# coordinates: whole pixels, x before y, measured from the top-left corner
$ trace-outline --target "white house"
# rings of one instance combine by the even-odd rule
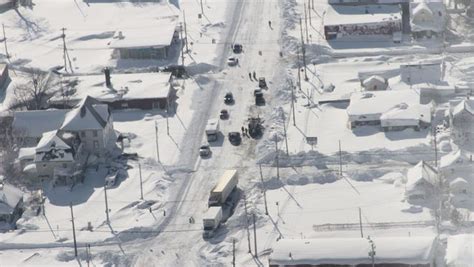
[[[472,174],[469,176],[474,176],[474,164],[472,154],[462,149],[458,149],[460,150],[450,152],[449,154],[445,155],[440,158],[440,170],[447,179],[451,179],[460,176],[458,175],[465,176],[465,174]]]
[[[431,112],[430,108],[419,103],[420,97],[414,90],[390,90],[388,91],[382,91],[360,92],[352,93],[350,99],[350,104],[347,109],[348,118],[349,118],[348,124],[351,129],[358,126],[367,125],[376,125],[381,126],[383,130],[398,130],[408,128],[413,128],[417,130],[429,126],[431,122]]]
[[[410,23],[412,34],[415,38],[429,37],[434,36],[440,36],[445,30],[447,23],[447,11],[443,1],[439,0],[418,0],[410,3]]]
[[[371,246],[368,239],[364,238],[337,238],[296,239],[281,239],[273,245],[272,251],[269,257],[269,267],[278,267],[289,266],[293,267],[338,266],[372,266],[371,258],[368,256]],[[376,248],[376,254],[374,260],[375,267],[392,266],[407,267],[411,266],[424,267],[434,266],[436,251],[436,238],[432,236],[414,236],[412,237],[377,237],[371,238]]]
[[[3,181],[0,181],[0,231],[5,230],[9,230],[21,216],[23,212],[23,192],[17,188],[11,185],[3,183]]]
[[[422,201],[430,198],[433,194],[435,187],[438,185],[439,181],[438,173],[436,169],[424,161],[420,161],[417,165],[408,170],[407,175],[407,181],[405,187],[405,195],[408,201],[409,202],[413,202]]]
[[[76,134],[79,136],[85,152],[101,157],[112,151],[115,147],[115,143],[117,139],[113,126],[113,118],[107,104],[102,104],[97,100],[89,96],[86,96],[76,109],[75,108],[66,114],[64,121],[59,129],[62,132],[67,132]]]
[[[82,174],[82,167],[84,166],[86,157],[85,153],[83,153],[81,141],[78,136],[68,132],[59,132],[57,130],[44,133],[42,138],[35,149],[35,157],[34,162],[36,166],[37,176],[40,179],[53,179],[54,184],[70,184],[75,180],[80,179]]]
[[[449,113],[449,124],[451,128],[451,136],[454,142],[459,145],[465,145],[471,148],[474,143],[474,127],[471,126],[474,125],[474,100],[470,99],[465,99],[459,102],[451,102]]]

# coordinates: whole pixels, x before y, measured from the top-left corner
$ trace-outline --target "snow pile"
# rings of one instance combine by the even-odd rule
[[[474,240],[474,235],[470,234],[461,234],[459,235],[449,236],[448,238],[446,255],[445,257],[447,266],[452,267],[468,267],[473,265],[474,259],[474,252],[473,248]]]
[[[278,265],[346,265],[371,264],[371,260],[367,253],[371,250],[369,240],[362,238],[321,238],[319,239],[303,239],[297,240],[287,239],[283,239],[277,242],[270,257],[270,265],[274,264]],[[376,247],[376,252],[375,263],[392,264],[406,264],[410,265],[421,264],[430,264],[433,260],[435,248],[435,237],[385,237],[383,238],[374,238],[373,240]]]

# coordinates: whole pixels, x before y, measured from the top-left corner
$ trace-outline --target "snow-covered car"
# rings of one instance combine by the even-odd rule
[[[229,57],[227,61],[227,62],[229,66],[234,66],[238,65],[239,61],[238,58],[234,57]]]
[[[208,144],[204,144],[200,146],[199,153],[201,157],[209,157],[211,153],[210,146]]]
[[[220,119],[225,120],[229,118],[229,114],[228,110],[224,109],[223,108],[220,112]]]

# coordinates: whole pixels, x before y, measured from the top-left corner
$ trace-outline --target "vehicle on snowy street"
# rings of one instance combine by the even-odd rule
[[[238,58],[234,57],[229,57],[227,61],[227,62],[229,66],[234,66],[238,65],[239,61]]]
[[[216,186],[211,190],[208,202],[208,207],[217,206],[222,206],[227,200],[232,191],[237,188],[238,180],[238,175],[237,170],[226,170],[219,180]]]
[[[216,231],[220,225],[222,220],[223,216],[222,208],[218,206],[214,207],[210,207],[203,216],[203,237],[204,239],[211,238],[213,237]]]
[[[209,157],[211,154],[211,152],[209,144],[205,144],[201,145],[201,146],[199,150],[199,153],[201,157]]]
[[[267,84],[265,79],[264,77],[260,77],[258,81],[259,85],[259,87],[263,89],[266,88],[267,88]]]
[[[207,141],[210,142],[216,141],[218,140],[219,128],[219,120],[217,119],[210,119],[207,124],[205,130],[206,135],[207,137]]]
[[[229,118],[229,114],[228,110],[224,109],[223,108],[220,112],[220,119],[225,120]]]
[[[242,52],[243,48],[244,47],[240,44],[234,44],[232,47],[233,52],[236,54],[240,54]]]
[[[254,92],[255,98],[255,103],[257,106],[264,105],[265,103],[265,101],[262,90],[254,90],[257,92]]]
[[[233,94],[230,92],[228,92],[224,97],[224,103],[226,104],[230,104],[234,103],[234,101]]]
[[[228,138],[231,144],[235,146],[236,146],[240,145],[242,140],[241,137],[240,133],[238,132],[231,132],[228,134]]]

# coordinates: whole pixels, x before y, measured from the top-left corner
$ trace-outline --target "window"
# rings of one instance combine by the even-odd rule
[[[86,137],[86,132],[85,131],[81,131],[81,137]]]
[[[99,131],[95,130],[93,132],[93,137],[97,137],[98,136],[98,132]]]
[[[98,141],[94,141],[93,144],[94,149],[97,150],[99,149],[99,145]]]

